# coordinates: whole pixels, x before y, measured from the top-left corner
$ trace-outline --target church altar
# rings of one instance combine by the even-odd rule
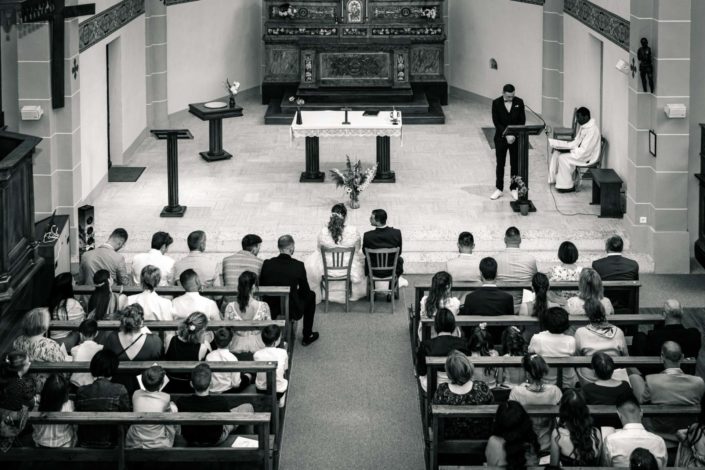
[[[403,147],[403,129],[401,113],[397,111],[399,119],[392,121],[390,112],[380,112],[376,115],[365,116],[363,111],[347,111],[347,123],[343,124],[346,118],[346,111],[301,111],[302,119],[302,124],[297,124],[295,118],[292,122],[290,128],[291,139],[306,138],[306,164],[305,171],[301,173],[300,182],[324,182],[325,174],[319,170],[319,137],[376,137],[377,143],[377,150],[376,157],[378,169],[373,182],[395,182],[395,173],[391,170],[390,137],[399,137]]]

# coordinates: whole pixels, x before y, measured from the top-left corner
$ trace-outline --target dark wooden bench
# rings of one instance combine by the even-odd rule
[[[293,336],[295,333],[295,329],[290,320],[289,303],[290,287],[266,286],[260,286],[255,294],[257,298],[268,297],[276,297],[280,299],[281,311],[284,315],[285,325],[285,331],[283,335],[289,342],[293,342]],[[237,296],[237,289],[233,287],[209,287],[203,289],[200,293],[205,296],[221,297],[224,296]],[[155,290],[159,295],[175,297],[182,295],[186,291],[180,286],[159,286]],[[126,295],[135,295],[144,291],[140,286],[113,286],[113,291],[117,293],[121,292]],[[74,286],[74,295],[89,295],[95,290],[94,286]]]
[[[600,205],[600,218],[623,218],[621,202],[621,196],[622,180],[613,169],[604,169],[594,168],[590,170],[592,177],[592,198],[591,205]]]
[[[72,448],[52,448],[14,447],[5,453],[0,452],[0,462],[116,462],[118,470],[125,470],[127,462],[256,462],[259,468],[269,470],[273,468],[272,438],[270,434],[270,413],[188,413],[184,412],[172,413],[89,412],[32,412],[29,416],[28,424],[114,425],[120,428],[118,445],[112,449]],[[211,425],[227,424],[239,426],[254,426],[257,434],[249,437],[257,439],[258,448],[206,447],[177,447],[157,449],[127,449],[125,445],[125,432],[131,424]]]
[[[491,419],[496,415],[497,405],[460,406],[432,405],[431,410],[431,438],[427,452],[431,470],[439,469],[439,455],[450,454],[466,454],[484,455],[485,448],[487,443],[487,439],[444,439],[442,430],[443,422],[448,419],[461,418],[484,418]],[[700,407],[696,405],[681,406],[643,405],[642,409],[644,417],[662,416],[697,416],[700,411]],[[526,406],[526,410],[531,417],[557,417],[559,412],[559,406]],[[603,405],[589,405],[591,416],[607,416],[612,417],[616,416],[616,407]]]

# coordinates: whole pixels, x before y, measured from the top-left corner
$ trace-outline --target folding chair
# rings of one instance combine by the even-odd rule
[[[337,282],[345,282],[345,311],[349,313],[349,300],[351,293],[351,268],[355,250],[355,247],[343,248],[331,248],[321,247],[320,249],[323,265],[323,276],[321,282],[322,289],[325,293],[325,312],[328,312],[330,283]]]

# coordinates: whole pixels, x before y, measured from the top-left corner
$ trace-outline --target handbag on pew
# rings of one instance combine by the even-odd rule
[[[16,437],[24,430],[27,422],[29,411],[27,406],[24,404],[20,410],[11,410],[0,408],[0,451],[7,452],[12,446]]]

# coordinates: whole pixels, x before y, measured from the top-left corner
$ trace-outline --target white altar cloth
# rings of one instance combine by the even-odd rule
[[[291,139],[306,137],[375,137],[380,136],[399,137],[403,147],[403,133],[401,112],[397,111],[399,115],[399,123],[395,125],[391,123],[390,111],[380,111],[377,116],[363,116],[363,111],[348,111],[348,118],[349,124],[343,125],[345,111],[328,111],[302,111],[302,125],[297,125],[294,118],[290,127]]]

